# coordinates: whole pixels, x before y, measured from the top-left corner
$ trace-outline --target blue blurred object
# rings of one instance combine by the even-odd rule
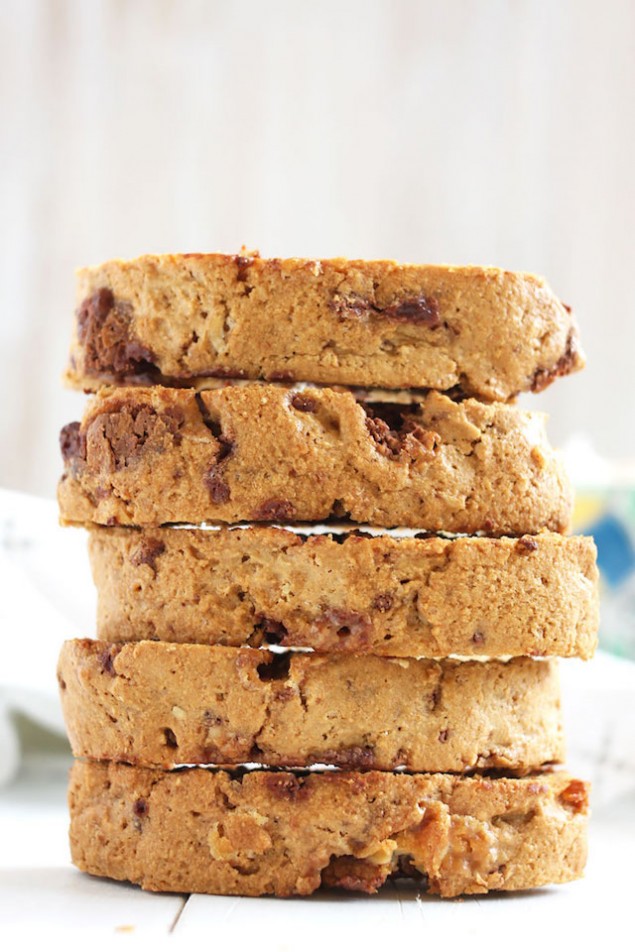
[[[605,582],[612,587],[618,587],[635,569],[635,548],[628,532],[623,522],[610,513],[605,513],[601,519],[588,527],[589,533],[593,535],[598,551],[598,565]]]

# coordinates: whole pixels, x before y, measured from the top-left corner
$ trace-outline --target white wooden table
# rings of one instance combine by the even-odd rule
[[[204,939],[231,937],[231,944],[222,948],[290,949],[343,941],[347,934],[356,945],[377,946],[391,937],[391,944],[443,942],[445,948],[461,947],[469,940],[471,950],[513,943],[514,949],[523,948],[525,939],[541,949],[570,948],[572,942],[582,942],[584,950],[592,940],[628,948],[632,937],[635,830],[635,799],[627,799],[596,813],[591,830],[591,854],[586,878],[579,883],[520,894],[443,901],[421,894],[414,888],[389,886],[375,897],[328,893],[305,899],[277,900],[150,894],[130,885],[113,883],[79,873],[70,864],[67,845],[66,780],[69,760],[41,754],[27,757],[17,781],[0,791],[0,947],[7,949],[5,938],[77,938],[113,941],[167,937]]]

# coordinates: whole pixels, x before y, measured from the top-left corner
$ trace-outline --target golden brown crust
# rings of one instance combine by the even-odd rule
[[[497,890],[520,890],[569,881],[581,877],[586,859],[588,786],[564,774],[544,774],[522,779],[459,778],[448,776],[341,773],[297,775],[262,771],[241,775],[198,769],[166,773],[125,766],[74,763],[69,794],[72,860],[84,872],[137,883],[147,890],[245,895],[308,895],[324,885],[373,893],[397,871],[418,878],[430,892],[446,897]]]
[[[320,763],[367,769],[457,772],[495,768],[523,773],[564,757],[557,663],[520,658],[505,662],[470,662],[393,659],[370,656],[294,653],[274,654],[260,649],[140,642],[118,645],[81,639],[63,644],[58,670],[62,703],[71,745],[76,756],[164,767],[187,763],[236,764],[254,762],[277,766],[304,766]]]
[[[598,621],[598,578],[595,547],[591,538],[547,533],[519,538],[399,538],[358,534],[302,535],[276,527],[256,526],[245,529],[196,530],[169,528],[142,530],[92,527],[89,542],[92,569],[98,593],[98,638],[115,642],[155,639],[168,642],[260,646],[266,644],[403,657],[536,655],[591,658],[596,645]]]
[[[486,400],[507,400],[521,390],[542,389],[554,378],[584,366],[574,319],[540,277],[492,268],[404,265],[389,261],[275,259],[217,255],[148,255],[131,261],[114,261],[78,271],[76,321],[67,380],[73,386],[94,390],[104,383],[146,382],[204,386],[209,377],[238,377],[311,381],[315,383],[446,390],[454,388]]]
[[[565,531],[570,522],[571,492],[562,464],[545,440],[542,417],[501,404],[485,405],[469,399],[459,404],[433,391],[408,408],[357,403],[350,393],[253,385],[202,392],[158,388],[125,388],[103,391],[89,403],[82,424],[71,424],[62,431],[62,448],[67,466],[58,491],[62,519],[69,522],[153,526],[171,522],[310,521],[348,514],[353,521],[384,526],[405,525],[427,530],[470,533],[483,530],[492,535],[533,533],[543,528]]]

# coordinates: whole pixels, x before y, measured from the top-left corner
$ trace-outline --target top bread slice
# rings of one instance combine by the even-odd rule
[[[235,256],[211,254],[145,256],[129,261],[116,260],[78,271],[76,320],[66,381],[72,386],[92,391],[104,384],[157,384],[205,388],[215,378],[258,379],[392,389],[431,389],[455,392],[485,401],[507,401],[521,391],[540,391],[556,378],[581,368],[584,362],[572,313],[538,276],[489,268],[398,264],[391,261],[268,259],[246,253]]]

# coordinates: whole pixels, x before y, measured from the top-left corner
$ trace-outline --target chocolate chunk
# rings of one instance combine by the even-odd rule
[[[60,446],[62,457],[65,463],[76,464],[86,459],[86,439],[79,422],[72,422],[63,427],[60,433]]]
[[[540,392],[553,382],[556,378],[567,375],[577,368],[581,365],[581,357],[578,345],[577,336],[572,327],[567,338],[566,347],[564,352],[553,367],[549,368],[539,368],[535,373],[531,385],[532,392]]]
[[[372,769],[375,763],[374,752],[374,748],[367,746],[352,746],[325,751],[321,758],[326,763],[338,766],[357,769]]]
[[[295,514],[295,508],[290,501],[275,499],[269,499],[262,503],[254,512],[252,516],[253,520],[258,521],[275,521],[279,522],[292,520]]]
[[[237,255],[233,257],[237,267],[237,281],[243,283],[247,280],[250,268],[253,262],[253,258],[245,256]]]
[[[182,438],[181,429],[184,423],[184,413],[179,407],[170,407],[160,413],[147,403],[137,403],[121,400],[110,403],[105,411],[91,420],[86,430],[89,443],[100,436],[109,444],[116,468],[120,469],[135,461],[146,451],[162,452],[167,444],[180,445]]]
[[[87,372],[100,376],[112,375],[122,380],[127,376],[144,376],[159,373],[153,352],[131,335],[130,328],[133,317],[132,307],[126,302],[117,301],[109,288],[100,288],[91,296],[83,301],[77,312],[78,339],[84,348],[84,365]]]
[[[388,305],[380,306],[371,301],[360,296],[351,296],[336,295],[331,302],[331,307],[341,319],[352,318],[362,319],[375,316],[396,323],[409,323],[422,325],[432,330],[438,328],[442,323],[439,311],[438,301],[435,297],[422,295],[395,301]]]
[[[133,805],[133,812],[136,817],[141,818],[148,816],[149,808],[147,802],[144,798],[138,798]]]
[[[384,317],[397,322],[422,324],[430,329],[435,329],[441,325],[441,321],[437,300],[433,297],[426,297],[422,295],[417,297],[392,304],[380,311]]]
[[[368,404],[363,406],[367,415],[366,422],[367,430],[377,446],[378,451],[388,458],[394,460],[406,457],[414,459],[434,453],[439,441],[437,434],[422,427],[415,417],[408,415],[408,407],[390,404]]]
[[[230,497],[230,491],[220,470],[219,465],[233,455],[235,446],[233,441],[224,434],[220,421],[213,418],[200,393],[196,393],[195,398],[204,424],[214,437],[218,444],[215,460],[210,470],[204,477],[204,482],[210,492],[213,501],[219,503],[227,502]]]
[[[318,401],[303,392],[294,393],[291,399],[291,405],[300,412],[315,412],[318,408]]]
[[[173,731],[169,728],[164,728],[164,736],[166,744],[169,748],[174,748],[178,747],[178,744],[176,736]]]
[[[149,566],[156,576],[156,559],[165,552],[165,545],[162,541],[157,539],[144,537],[139,545],[133,552],[130,557],[131,563],[137,567],[144,564]]]
[[[218,504],[223,504],[229,501],[231,494],[230,488],[222,475],[215,465],[208,473],[203,476],[203,481],[210,494],[212,502]]]
[[[98,660],[102,674],[107,674],[115,678],[117,673],[114,666],[114,661],[121,650],[122,646],[114,645],[108,645],[99,653]]]
[[[515,545],[516,551],[521,554],[527,554],[536,551],[539,547],[536,539],[526,535],[518,539]]]
[[[383,613],[387,612],[391,609],[393,602],[392,596],[388,593],[383,593],[376,596],[373,602],[373,607],[379,612]]]
[[[304,783],[303,778],[299,778],[293,774],[283,773],[279,774],[266,772],[262,775],[264,785],[273,796],[279,799],[294,802],[307,799],[309,797],[311,788],[308,784]]]

